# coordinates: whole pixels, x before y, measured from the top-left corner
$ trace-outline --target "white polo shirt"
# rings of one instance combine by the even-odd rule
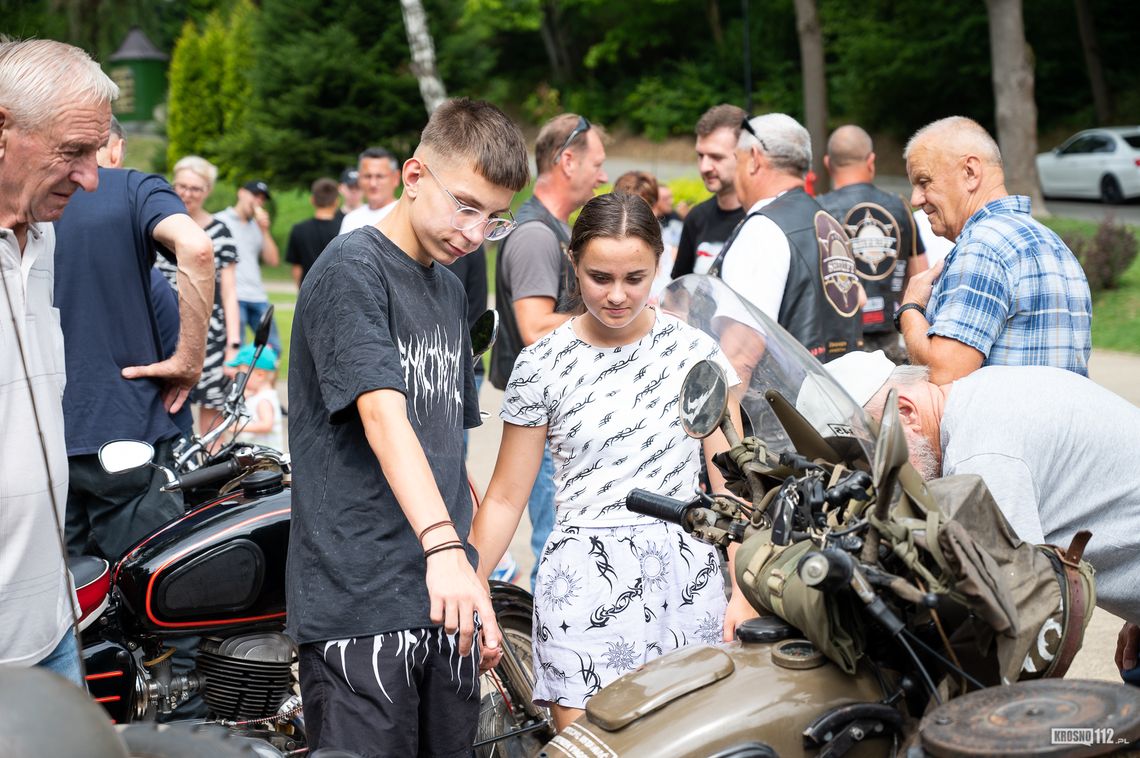
[[[344,216],[340,229],[340,234],[344,234],[369,225],[375,225],[393,210],[397,201],[393,201],[376,209],[372,209],[366,204],[352,211]]]
[[[66,376],[63,340],[58,309],[53,307],[55,235],[51,224],[30,225],[22,256],[14,232],[0,227],[0,664],[35,664],[52,652],[71,624],[66,567],[51,507],[53,491],[60,525],[64,520],[68,482],[68,470],[62,404]],[[45,448],[50,469],[50,489],[43,452]]]

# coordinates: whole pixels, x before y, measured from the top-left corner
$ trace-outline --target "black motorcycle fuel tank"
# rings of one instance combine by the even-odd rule
[[[285,571],[290,520],[290,491],[281,487],[279,473],[277,482],[259,482],[237,493],[208,502],[170,522],[134,546],[115,567],[114,584],[129,612],[123,616],[124,626],[138,625],[137,631],[170,635],[216,633],[231,627],[281,627],[285,618]],[[264,479],[269,472],[259,473],[250,478]]]

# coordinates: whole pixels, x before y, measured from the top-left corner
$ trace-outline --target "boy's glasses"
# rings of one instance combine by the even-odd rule
[[[562,155],[579,135],[587,131],[591,128],[590,122],[583,116],[579,116],[579,120],[577,124],[564,141],[555,155],[553,163],[558,163]]]
[[[451,219],[451,224],[454,229],[461,231],[469,231],[482,224],[484,240],[493,241],[501,239],[511,232],[516,224],[512,215],[507,211],[507,217],[492,217],[475,208],[462,204],[442,183],[426,163],[420,162],[438,185],[452,201],[456,207]]]

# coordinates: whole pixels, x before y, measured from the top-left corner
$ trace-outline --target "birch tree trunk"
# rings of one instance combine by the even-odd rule
[[[818,195],[827,192],[829,185],[829,177],[823,166],[822,158],[826,150],[828,110],[823,44],[816,0],[795,0],[794,4],[801,59],[805,119],[812,143],[812,169],[815,174],[815,190]]]
[[[992,73],[998,140],[1003,160],[1006,186],[1011,193],[1029,195],[1035,215],[1048,215],[1041,191],[1035,160],[1037,149],[1037,113],[1034,96],[1034,74],[1030,51],[1025,38],[1021,0],[986,0],[989,22]]]
[[[436,71],[434,44],[428,27],[426,14],[421,0],[401,0],[402,13],[412,59],[412,70],[418,81],[420,91],[428,113],[432,113],[447,97],[445,88]]]

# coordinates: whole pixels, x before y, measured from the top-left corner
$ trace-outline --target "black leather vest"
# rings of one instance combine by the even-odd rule
[[[900,196],[882,191],[868,182],[849,185],[817,198],[819,204],[841,223],[850,237],[857,271],[868,298],[863,310],[863,328],[865,333],[881,333],[894,332],[893,315],[900,304],[906,281],[908,260],[917,253],[919,244],[913,217],[909,207]]]
[[[490,367],[490,378],[492,385],[501,390],[505,388],[520,350],[524,347],[513,308],[513,292],[503,273],[503,260],[513,238],[513,232],[499,245],[499,253],[496,258],[495,283],[495,303],[500,319],[499,335],[492,349]],[[559,288],[555,308],[557,312],[568,312],[574,308],[574,273],[568,254],[569,237],[562,223],[552,215],[536,197],[532,196],[519,209],[515,215],[516,229],[526,223],[542,223],[554,233],[562,253],[559,277]]]
[[[835,219],[830,216],[802,189],[796,188],[785,193],[759,211],[749,214],[737,228],[708,273],[719,278],[725,257],[732,247],[741,230],[752,216],[762,215],[771,219],[787,237],[790,250],[789,271],[777,321],[814,356],[824,363],[862,347],[862,325],[859,317],[857,280],[848,237]],[[763,251],[739,251],[745,254],[763,254]]]

